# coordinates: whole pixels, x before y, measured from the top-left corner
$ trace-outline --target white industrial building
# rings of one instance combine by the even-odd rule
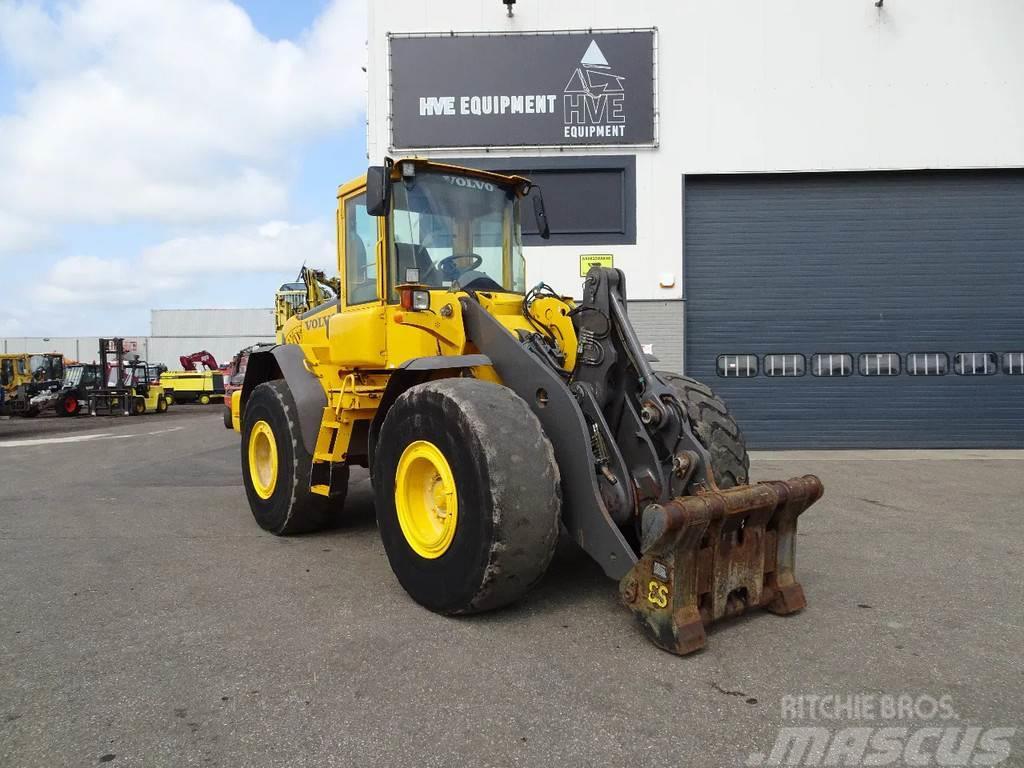
[[[368,159],[418,155],[522,173],[541,183],[553,232],[550,242],[532,236],[524,216],[529,284],[544,280],[563,292],[579,294],[582,270],[591,259],[612,262],[627,273],[631,317],[664,366],[708,381],[730,402],[753,447],[1024,446],[1024,194],[1024,5],[1014,0],[838,0],[758,0],[742,3],[581,0],[518,0],[508,9],[500,0],[378,0],[368,5]]]
[[[126,349],[153,363],[165,363],[171,370],[180,369],[179,357],[203,350],[210,352],[219,363],[226,363],[242,348],[258,343],[274,342],[275,338],[273,309],[269,308],[248,308],[240,309],[151,309],[151,333],[147,336],[125,336]],[[98,336],[81,337],[12,337],[0,339],[0,353],[19,353],[60,352],[68,359],[85,362],[96,360],[98,352]],[[111,329],[109,336],[121,335],[115,329]]]

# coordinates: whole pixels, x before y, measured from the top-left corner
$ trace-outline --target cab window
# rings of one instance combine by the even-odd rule
[[[377,218],[368,214],[365,201],[365,193],[344,201],[344,213],[346,281],[346,304],[350,306],[376,301],[378,297],[377,282]]]

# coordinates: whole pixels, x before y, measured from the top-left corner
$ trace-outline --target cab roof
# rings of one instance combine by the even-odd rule
[[[398,174],[397,166],[401,163],[408,162],[414,162],[418,168],[449,173],[464,176],[471,176],[484,179],[504,186],[508,185],[517,186],[529,183],[529,179],[521,176],[504,174],[480,169],[429,160],[425,158],[407,157],[395,159],[395,169],[393,173]],[[366,185],[366,173],[356,178],[339,186],[336,194],[339,198],[348,194],[352,191]]]

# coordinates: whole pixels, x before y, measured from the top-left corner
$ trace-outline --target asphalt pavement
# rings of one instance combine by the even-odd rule
[[[454,619],[430,614],[407,598],[390,571],[377,534],[366,472],[355,472],[341,525],[327,532],[286,539],[266,535],[253,523],[240,482],[238,438],[221,424],[221,406],[173,406],[170,413],[131,417],[0,421],[0,766],[546,766],[743,766],[763,762],[791,717],[785,706],[799,696],[948,697],[960,725],[1017,727],[1024,708],[1024,453],[986,452],[754,454],[755,479],[818,473],[827,496],[801,518],[797,567],[810,607],[784,619],[760,612],[711,630],[706,650],[684,659],[660,651],[643,638],[617,600],[616,585],[570,543],[563,542],[544,582],[521,604],[492,614]],[[1007,765],[1024,765],[1024,731],[1013,735]]]

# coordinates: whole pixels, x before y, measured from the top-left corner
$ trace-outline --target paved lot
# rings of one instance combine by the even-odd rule
[[[878,456],[870,454],[757,455],[754,475],[763,478],[816,472],[825,480],[827,497],[803,517],[798,568],[811,605],[803,614],[785,619],[761,613],[712,632],[707,650],[693,657],[675,658],[646,643],[616,601],[615,586],[570,545],[563,545],[544,583],[527,601],[509,611],[463,619],[439,618],[411,603],[393,578],[377,538],[366,473],[355,476],[345,523],[331,532],[284,540],[264,534],[253,524],[239,482],[237,437],[222,427],[219,408],[177,407],[167,416],[0,424],[0,766],[92,766],[575,765],[740,766],[751,752],[769,752],[780,728],[782,696],[806,694],[949,694],[962,724],[1017,726],[1024,708],[1024,454],[977,453],[959,460],[943,454]],[[1024,763],[1024,738],[1018,733],[1008,765]]]

